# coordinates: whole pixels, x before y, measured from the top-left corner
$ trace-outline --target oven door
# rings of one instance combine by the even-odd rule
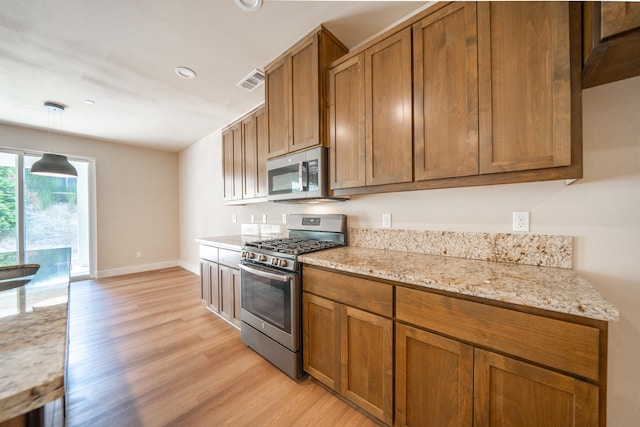
[[[286,272],[255,265],[241,264],[241,321],[249,325],[294,352],[298,351],[300,347],[300,283],[299,274],[295,272]]]

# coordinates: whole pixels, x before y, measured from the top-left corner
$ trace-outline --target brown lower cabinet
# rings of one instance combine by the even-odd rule
[[[499,303],[494,304],[434,292],[342,273],[327,269],[303,266],[303,347],[304,371],[389,426],[513,426],[526,427],[549,426],[606,426],[607,322]]]
[[[240,328],[240,306],[241,302],[240,283],[240,272],[238,265],[240,258],[240,252],[201,244],[200,248],[201,284],[201,300],[211,311],[236,326]]]
[[[417,328],[397,323],[396,333],[396,426],[452,426],[456,427],[471,426],[473,418],[473,347]]]
[[[474,349],[474,426],[481,426],[598,426],[598,387],[576,378],[484,350]]]
[[[240,298],[240,273],[239,269],[222,265],[218,265],[219,275],[220,308],[219,313],[224,319],[240,327],[240,308],[239,310]]]
[[[379,302],[391,308],[392,286],[372,282],[376,296],[367,302],[365,297],[368,281],[361,279],[355,279],[333,273],[311,269],[304,272],[303,291],[303,366],[307,373],[369,413],[389,425],[393,422],[393,322],[390,310],[379,310]]]
[[[529,426],[598,426],[598,387],[581,380],[488,351],[409,326],[398,324],[396,328],[396,425],[401,426]]]

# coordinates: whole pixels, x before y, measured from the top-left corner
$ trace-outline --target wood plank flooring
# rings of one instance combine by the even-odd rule
[[[173,268],[118,277],[72,283],[70,294],[70,331],[66,426],[373,426],[377,424],[311,380],[293,381],[241,342],[238,330],[206,310],[199,300],[199,277],[181,268]]]

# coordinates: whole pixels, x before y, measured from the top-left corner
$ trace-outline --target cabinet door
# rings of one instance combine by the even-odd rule
[[[218,264],[209,261],[208,266],[208,292],[209,296],[208,305],[211,310],[215,312],[219,312],[220,306],[220,295],[218,271]]]
[[[396,327],[396,426],[405,426],[438,427],[442,426],[461,427],[472,425],[473,403],[473,348],[468,345],[421,330],[398,323]]]
[[[256,195],[257,181],[256,183],[258,154],[257,147],[257,132],[256,119],[255,115],[251,115],[242,121],[242,141],[243,163],[243,178],[242,195],[244,199],[254,198]]]
[[[265,82],[265,100],[268,128],[268,147],[267,152],[268,158],[271,158],[288,153],[290,133],[290,90],[289,77],[290,57],[286,57],[274,64],[266,71]]]
[[[598,390],[597,386],[548,370],[480,349],[475,349],[474,378],[475,382],[474,425],[480,427],[486,426],[496,427],[505,426],[534,427],[553,426],[557,427],[590,426],[598,426]]]
[[[329,83],[329,94],[330,102],[329,109],[330,131],[329,165],[330,189],[360,187],[365,185],[365,161],[366,143],[365,139],[364,78],[364,54],[360,54],[336,66],[330,70]]]
[[[314,146],[320,144],[320,104],[319,93],[320,89],[319,80],[319,34],[317,33],[309,37],[307,42],[302,44],[296,51],[292,52],[290,62],[291,99],[290,122],[291,137],[289,141],[289,152],[295,151]]]
[[[414,157],[415,181],[421,180],[478,175],[478,143],[477,44],[476,4],[469,2],[457,2],[430,15],[413,26],[414,90]]]
[[[640,75],[640,3],[634,2],[597,2],[584,2],[583,9],[584,18],[583,27],[583,88],[600,85]]]
[[[317,380],[335,391],[340,391],[340,323],[341,313],[339,304],[323,298],[303,292],[303,369]]]
[[[413,153],[412,116],[412,85],[411,28],[407,28],[373,46],[365,52],[366,156],[366,185],[372,185],[409,182],[413,179],[412,161]]]
[[[234,270],[233,289],[233,302],[234,300],[233,322],[236,326],[241,327],[241,291],[240,270]]]
[[[201,259],[200,266],[201,288],[201,302],[206,305],[209,305],[210,297],[210,271],[209,262]]]
[[[233,200],[234,188],[233,190],[234,182],[234,173],[233,175],[234,166],[233,133],[231,129],[227,129],[222,133],[223,159],[223,177],[224,189],[223,200],[227,201]]]
[[[640,4],[632,2],[600,2],[601,14],[601,39],[605,39],[628,31],[640,28]]]
[[[231,128],[233,152],[233,176],[232,199],[237,200],[242,199],[243,193],[243,162],[242,139],[242,128],[241,123],[237,123]]]
[[[389,425],[393,419],[393,320],[346,306],[341,306],[341,394],[365,410]]]
[[[571,86],[569,5],[565,2],[479,2],[477,6],[478,20],[478,38],[480,173],[484,174],[500,172],[529,170],[571,165],[571,119],[572,97]]]
[[[268,132],[265,109],[263,108],[255,112],[256,132],[256,144],[257,148],[256,159],[256,174],[255,179],[256,193],[256,197],[266,197],[268,194],[267,179],[268,179],[266,166],[267,162]]]
[[[219,265],[219,281],[220,297],[219,308],[220,316],[233,323],[235,306],[234,299],[235,292],[234,289],[239,278],[238,270],[223,265]]]

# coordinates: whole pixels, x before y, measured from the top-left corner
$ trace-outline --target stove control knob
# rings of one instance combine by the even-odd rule
[[[287,267],[288,263],[287,260],[283,259],[280,259],[279,262],[279,266],[282,267]]]
[[[262,262],[266,261],[267,258],[266,257],[264,254],[260,254],[258,257],[258,261]]]
[[[247,258],[251,259],[255,258],[255,254],[251,252],[247,252],[246,255]]]
[[[273,259],[272,257],[270,264],[271,262],[271,265],[277,266],[278,264],[278,259],[274,257]]]
[[[246,251],[241,251],[241,258],[245,258],[246,256]]]

